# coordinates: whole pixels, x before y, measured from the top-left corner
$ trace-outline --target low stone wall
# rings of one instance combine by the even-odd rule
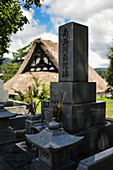
[[[21,106],[17,106],[7,107],[4,108],[13,113],[16,113],[20,115],[28,115],[28,108],[27,110],[25,105]]]
[[[15,130],[20,130],[25,129],[25,121],[27,117],[27,115],[25,116],[20,116],[14,117],[9,119],[9,126],[10,126]]]
[[[22,103],[22,102],[12,100],[8,100],[7,102],[1,104],[4,104],[4,108],[13,113],[16,113],[20,115],[27,115],[28,114],[28,110],[26,106],[28,105],[26,103]]]

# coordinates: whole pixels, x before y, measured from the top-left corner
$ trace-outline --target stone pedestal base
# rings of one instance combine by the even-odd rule
[[[96,100],[96,83],[92,82],[93,83],[85,82],[51,82],[50,95],[51,95],[50,100],[54,102],[58,102],[60,101],[61,91],[65,91],[66,93],[66,98],[65,98],[63,103],[78,104],[82,103],[95,102]]]
[[[32,134],[32,125],[33,125],[40,122],[40,117],[42,116],[38,115],[34,116],[30,115],[32,116],[28,116],[25,122],[25,127],[27,135],[28,134]]]
[[[64,104],[63,106],[61,120],[62,120],[63,126],[65,130],[73,133],[77,133],[81,131],[86,130],[89,128],[99,125],[104,124],[105,122],[105,109],[106,103],[104,102],[90,102],[92,103],[78,104],[71,105],[67,104]]]
[[[87,170],[85,169],[90,170],[112,170],[113,168],[113,147],[104,151],[89,157],[80,161],[79,165],[77,169],[78,170]]]
[[[4,144],[12,142],[15,142],[16,140],[16,136],[15,138],[14,132],[12,128],[7,128],[9,129],[0,129],[0,144]]]
[[[75,170],[75,163],[70,161],[71,162],[66,163],[66,164],[59,167],[50,167],[46,164],[45,164],[42,162],[37,158],[32,161],[30,170]]]
[[[72,147],[70,157],[71,155],[71,160],[74,160],[75,161],[77,157],[77,153],[78,155],[81,149],[82,153],[80,156],[82,159],[82,157],[86,157],[93,154],[97,153],[106,149],[113,146],[113,121],[111,122],[109,121],[105,121],[107,122],[103,125],[96,126],[92,128],[90,128],[86,131],[84,131],[80,133],[74,134],[77,136],[84,136],[84,138],[82,144],[78,146],[79,145]]]

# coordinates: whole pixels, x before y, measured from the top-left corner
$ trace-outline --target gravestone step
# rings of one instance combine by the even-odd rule
[[[14,133],[13,129],[11,128],[7,128],[9,129],[4,129],[0,130],[0,145],[3,144],[14,142],[16,142],[17,141],[15,136]]]
[[[72,104],[64,104],[63,106],[61,119],[64,127],[66,130],[71,132],[76,133],[89,128],[95,126],[100,125],[105,123],[105,102],[89,102],[91,103],[76,104],[70,105]]]
[[[89,157],[80,161],[79,165],[77,169],[78,170],[112,170],[113,168],[113,147],[111,147],[111,148],[99,153]]]

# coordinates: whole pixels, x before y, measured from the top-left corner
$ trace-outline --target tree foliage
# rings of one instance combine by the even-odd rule
[[[0,61],[2,61],[1,58],[2,58],[4,53],[8,53],[8,49],[10,45],[11,41],[11,36],[13,33],[16,34],[18,30],[23,30],[23,26],[28,23],[28,21],[27,17],[23,15],[23,11],[21,9],[21,5],[28,9],[32,8],[33,3],[36,7],[41,7],[41,5],[40,0],[21,0],[22,4],[20,4],[20,1],[18,0],[0,0]]]
[[[4,80],[4,82],[8,81],[10,79],[15,75],[18,70],[20,66],[18,65],[16,65],[12,63],[8,63],[7,65],[1,65],[0,67],[0,71],[3,75],[2,80]]]
[[[106,79],[107,75],[107,70],[100,70],[96,72],[104,79]]]
[[[0,57],[2,57],[4,53],[8,52],[7,48],[9,47],[11,40],[10,36],[14,33],[15,34],[18,30],[22,30],[24,23],[25,25],[28,21],[26,17],[27,16],[24,16],[20,6],[20,4],[19,0],[1,0],[0,3]]]
[[[106,81],[108,82],[108,86],[109,86],[113,87],[113,44],[110,48],[109,46],[109,50],[108,55],[107,54],[109,61],[110,59],[110,64],[107,72],[107,76]]]
[[[13,54],[12,64],[13,63],[21,65],[25,58],[25,57],[30,50],[32,45],[34,42],[33,40],[32,42],[31,42],[26,46],[17,50],[17,52],[13,52],[12,54]]]
[[[40,0],[23,0],[24,7],[29,10],[31,8],[32,8],[33,3],[36,7],[41,7],[41,5]]]

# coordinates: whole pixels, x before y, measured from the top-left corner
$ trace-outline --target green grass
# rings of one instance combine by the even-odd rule
[[[37,115],[39,113],[41,113],[41,102],[40,102],[36,110]],[[39,100],[40,99],[34,98],[33,97],[33,101],[37,102],[35,103],[37,104]]]
[[[106,117],[113,118],[113,99],[109,98],[109,99],[103,96],[99,98],[97,98],[97,101],[105,101],[106,103]]]

